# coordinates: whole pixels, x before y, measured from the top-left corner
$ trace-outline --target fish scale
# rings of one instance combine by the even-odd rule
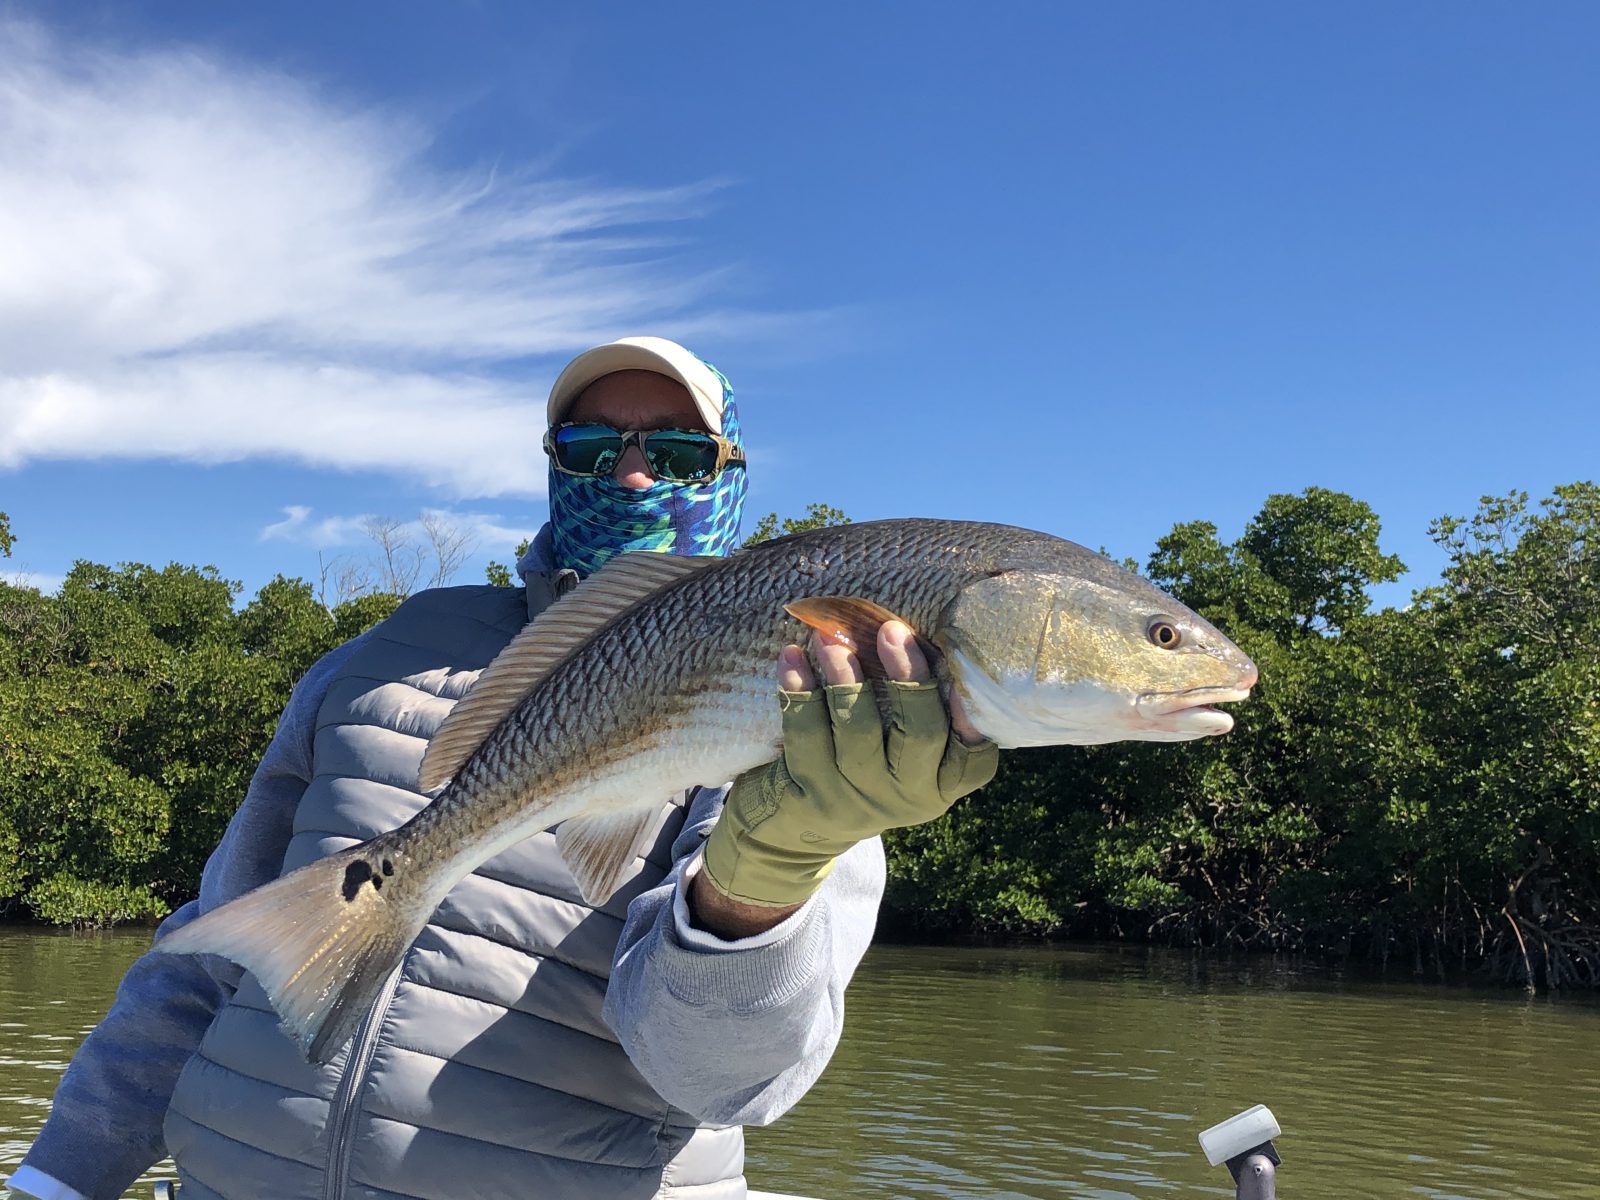
[[[254,971],[286,1027],[311,1059],[324,1062],[348,1039],[390,972],[449,889],[477,865],[530,835],[555,826],[558,845],[589,903],[600,903],[614,890],[667,796],[696,784],[720,784],[779,755],[782,732],[774,679],[777,654],[815,626],[823,637],[854,647],[869,675],[882,674],[874,653],[878,625],[893,614],[915,629],[946,690],[958,694],[972,724],[1002,746],[1186,739],[1227,731],[1232,721],[1209,703],[1245,698],[1256,669],[1219,631],[1141,578],[1076,544],[1036,531],[992,524],[914,519],[842,526],[781,538],[714,560],[634,553],[614,560],[537,618],[495,659],[440,726],[423,761],[421,786],[445,786],[407,825],[285,876],[194,921],[156,945],[168,953],[220,953]]]

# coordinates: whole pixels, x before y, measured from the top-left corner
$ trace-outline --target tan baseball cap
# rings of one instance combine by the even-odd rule
[[[554,425],[561,421],[580,393],[597,379],[617,371],[628,370],[647,370],[666,376],[686,387],[708,428],[715,433],[722,433],[723,394],[721,381],[715,372],[686,348],[668,339],[650,336],[625,337],[581,353],[566,366],[553,385],[547,405],[547,423]]]

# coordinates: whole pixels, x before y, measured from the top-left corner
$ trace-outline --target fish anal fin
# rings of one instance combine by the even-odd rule
[[[525,626],[482,672],[466,696],[455,705],[433,736],[424,755],[419,773],[419,789],[429,792],[454,776],[489,735],[560,662],[615,618],[656,591],[725,559],[713,556],[680,556],[654,552],[633,552],[616,557]]]
[[[858,597],[829,596],[825,597],[809,597],[791,602],[785,606],[787,612],[814,630],[823,641],[847,648],[857,655],[865,675],[870,679],[883,679],[887,675],[877,651],[878,630],[885,621],[896,620],[910,624],[897,614],[872,601]],[[919,644],[927,645],[919,638]]]
[[[554,831],[558,849],[565,864],[577,882],[585,902],[598,907],[616,891],[621,874],[643,850],[660,817],[660,806],[652,805],[572,818],[559,825]]]

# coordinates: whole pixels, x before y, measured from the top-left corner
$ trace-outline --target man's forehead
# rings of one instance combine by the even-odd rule
[[[627,370],[611,373],[593,381],[579,394],[563,420],[603,420],[614,425],[644,428],[666,424],[692,428],[705,428],[705,424],[687,388],[678,381],[654,372],[643,370]]]

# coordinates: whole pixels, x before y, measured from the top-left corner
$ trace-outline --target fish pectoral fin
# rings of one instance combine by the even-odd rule
[[[560,824],[554,831],[558,849],[563,861],[578,884],[585,903],[595,906],[602,904],[616,891],[622,873],[644,849],[660,818],[661,810],[658,804],[572,818]]]
[[[868,679],[884,680],[888,676],[877,652],[878,630],[885,621],[896,620],[911,625],[897,614],[872,601],[857,597],[830,596],[804,598],[785,605],[787,612],[816,631],[825,642],[843,646],[856,654]],[[918,635],[917,640],[931,663],[939,652]]]

